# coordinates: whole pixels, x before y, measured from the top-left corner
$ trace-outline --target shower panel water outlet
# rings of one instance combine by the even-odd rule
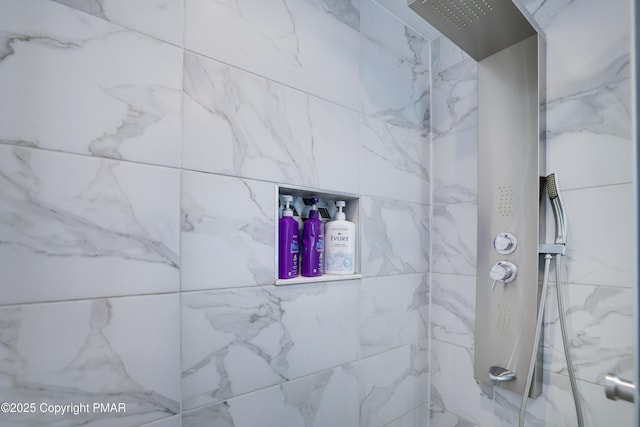
[[[523,10],[513,0],[410,0],[407,5],[478,62],[478,220],[475,348],[474,373],[477,380],[502,387],[521,394],[525,392],[531,356],[533,350],[540,291],[541,262],[538,253],[544,218],[540,202],[540,177],[545,173],[543,128],[540,109],[543,104],[544,42],[540,31],[533,26]],[[541,375],[535,373],[530,393],[533,398],[541,394]]]

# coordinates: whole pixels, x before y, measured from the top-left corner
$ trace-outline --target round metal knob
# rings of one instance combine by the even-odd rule
[[[511,282],[515,280],[517,273],[517,269],[516,265],[508,261],[499,261],[494,265],[492,266],[489,272],[490,277],[494,280],[491,289],[492,291],[498,281],[506,284]]]
[[[496,251],[501,254],[511,254],[516,250],[517,246],[517,238],[513,234],[506,232],[500,233],[495,237],[493,244]]]

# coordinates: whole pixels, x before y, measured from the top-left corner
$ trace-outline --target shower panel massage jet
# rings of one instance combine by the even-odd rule
[[[544,142],[541,138],[543,127],[540,110],[543,103],[544,41],[541,35],[511,0],[409,0],[409,6],[443,34],[478,61],[479,126],[478,131],[478,214],[475,366],[475,377],[480,381],[496,384],[520,394],[525,393],[536,328],[541,271],[538,253],[545,216],[540,202],[540,176],[544,175]],[[541,391],[541,375],[534,374],[530,395],[535,398]]]

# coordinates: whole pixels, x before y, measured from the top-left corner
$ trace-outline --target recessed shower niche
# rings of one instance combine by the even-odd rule
[[[312,208],[312,198],[317,198],[317,207],[319,218],[326,228],[327,224],[334,219],[338,210],[336,201],[345,201],[344,209],[345,219],[355,225],[355,249],[353,258],[354,268],[354,274],[323,274],[319,276],[311,277],[301,276],[302,269],[300,264],[299,273],[296,277],[282,279],[276,274],[275,285],[287,285],[320,282],[352,280],[362,278],[360,256],[360,237],[359,210],[359,199],[356,195],[345,193],[334,193],[302,187],[288,186],[281,186],[277,185],[277,199],[275,200],[276,218],[275,232],[276,238],[275,269],[278,273],[280,264],[279,247],[280,243],[279,224],[282,217],[285,204],[285,196],[291,196],[292,200],[290,204],[293,212],[293,218],[298,223],[299,237],[299,253],[302,254],[303,224],[309,217],[309,213]]]

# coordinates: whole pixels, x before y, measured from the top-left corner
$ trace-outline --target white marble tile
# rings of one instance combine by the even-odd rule
[[[2,360],[0,394],[5,401],[32,402],[64,405],[90,403],[89,411],[61,416],[40,411],[25,416],[0,414],[0,425],[9,426],[44,425],[58,427],[73,425],[104,426],[128,426],[141,424],[180,412],[179,294],[77,301],[69,302],[20,305],[0,308],[0,337]],[[93,403],[125,403],[126,412],[112,413],[93,412]]]
[[[358,366],[359,372],[360,402],[360,427],[372,427],[383,426],[403,415],[423,405],[428,402],[429,366],[428,339],[418,343],[402,347],[361,360]]]
[[[471,57],[451,41],[443,36],[441,36],[431,41],[431,50],[432,72],[434,76],[439,73],[470,58]]]
[[[635,378],[634,355],[634,342],[630,338],[636,335],[634,323],[634,293],[631,289],[583,285],[576,285],[563,283],[561,289],[564,295],[566,319],[571,353],[576,371],[577,378],[594,383],[604,385],[604,376],[613,371],[622,378]],[[556,286],[550,286],[545,314],[544,346],[545,344],[544,365],[546,370],[567,375],[567,371],[557,307]]]
[[[182,297],[183,410],[191,409],[286,381],[356,360],[358,351],[358,282],[342,282],[331,284],[309,284],[296,286],[244,288],[218,291],[185,293]]]
[[[597,0],[584,0],[578,1],[558,0],[554,1],[533,2],[527,5],[535,20],[543,27],[547,42],[547,100],[553,100],[598,88],[617,81],[628,79],[630,75],[630,65],[629,58],[630,46],[631,2],[624,0],[604,2]]]
[[[55,1],[86,12],[98,17],[173,44],[182,46],[183,32],[183,0],[138,0],[133,2],[128,0],[53,0]]]
[[[179,286],[179,172],[173,169],[73,155],[0,144],[0,257],[0,276],[4,287],[0,299],[1,304],[177,291]]]
[[[543,394],[536,399],[528,399],[527,412],[524,425],[534,427],[577,427],[576,413],[568,377],[545,371],[543,379]],[[622,402],[616,402],[606,399],[603,387],[588,382],[578,381],[578,387],[586,427],[613,426],[634,426],[634,412],[633,405]],[[518,424],[521,395],[496,387],[495,397],[496,413],[496,426],[505,427],[511,427]]]
[[[427,135],[420,131],[399,127],[368,117],[364,117],[362,128],[362,188],[363,194],[424,204],[430,204],[429,149],[430,142]]]
[[[373,0],[362,0],[361,5],[361,28],[363,36],[374,42],[386,50],[401,61],[410,63],[421,68],[428,68],[430,62],[429,47],[429,42],[411,28]]]
[[[493,425],[494,407],[492,387],[477,382],[474,378],[474,353],[470,350],[433,339],[431,343],[431,363],[430,367],[431,375],[431,403],[436,407],[457,415],[468,422],[483,426]]]
[[[441,36],[441,34],[421,17],[410,9],[405,2],[400,2],[396,0],[375,0],[375,2],[379,4],[389,11],[393,15],[403,22],[409,27],[423,36],[427,40],[433,40]]]
[[[362,41],[362,110],[367,115],[394,125],[419,130],[424,130],[429,128],[430,81],[428,64],[422,65],[415,65],[410,62],[406,61],[363,36]]]
[[[206,289],[273,284],[275,280],[274,266],[276,239],[274,232],[276,189],[274,184],[225,176],[195,172],[182,171],[181,249],[181,285],[183,291]]]
[[[572,189],[632,182],[634,178],[633,167],[633,144],[631,138],[631,97],[630,80],[601,88],[594,91],[558,100],[547,105],[547,156],[546,166],[549,173],[556,171],[563,189]]]
[[[359,32],[334,17],[335,13],[329,13],[308,1],[291,1],[269,0],[257,2],[250,0],[185,0],[185,48],[270,79],[302,90],[358,111],[360,110],[360,77]],[[338,78],[327,78],[328,74]],[[336,3],[322,2],[328,5]]]
[[[433,273],[448,273],[470,275],[476,275],[477,206],[474,202],[445,205],[437,205],[433,207],[432,248],[432,262],[431,267]]]
[[[360,201],[360,209],[362,228],[362,237],[361,241],[362,253],[362,270],[364,275],[368,277],[425,272],[429,269],[429,230],[430,226],[428,206],[419,205],[385,199],[362,197]]]
[[[361,330],[360,334],[361,358],[407,344],[415,343],[428,337],[429,311],[429,298],[427,278],[425,274],[392,276],[364,279],[361,286],[360,319]]]
[[[470,57],[447,68],[434,73],[432,78],[431,101],[432,105],[431,116],[431,131],[435,138],[477,127],[478,123],[478,69],[477,62]]]
[[[264,389],[183,414],[183,427],[220,426],[247,427],[262,426],[315,427],[354,426],[358,425],[359,408],[357,370],[350,364]]]
[[[634,192],[632,184],[625,184],[566,191],[561,193],[567,216],[567,257],[562,259],[563,267],[563,281],[570,283],[626,287],[634,287],[635,249],[635,237],[631,231],[634,227],[633,206]],[[553,220],[547,217],[547,223],[553,226]]]
[[[185,168],[352,193],[360,193],[360,114],[348,109],[198,55],[187,53],[185,57],[185,76],[183,164]]]
[[[384,427],[426,427],[428,424],[430,415],[429,404],[427,403],[414,410],[392,422],[388,424]]]
[[[142,425],[141,427],[182,427],[181,420],[181,415],[177,415],[170,417],[161,419],[157,421]]]
[[[478,160],[478,128],[471,128],[463,131],[443,136],[433,140],[432,145],[432,159],[433,203],[438,204],[465,202],[471,202],[477,200]]]
[[[361,25],[361,0],[302,0],[319,9],[325,13],[347,25],[357,31],[360,31]]]
[[[472,423],[456,415],[437,407],[432,407],[430,413],[430,425],[440,427],[474,427],[478,425],[473,423]]]
[[[0,112],[0,142],[16,144],[117,159],[172,166],[180,166],[182,51],[178,48],[53,2],[40,0],[25,2],[17,0],[2,0],[3,13],[0,17],[0,26],[5,31],[0,56],[0,80],[13,83],[0,86],[0,99],[4,100]]]
[[[431,301],[430,305],[431,315],[430,325],[431,329],[431,338],[473,350],[475,341],[476,278],[472,276],[466,276],[432,273],[431,278]]]

